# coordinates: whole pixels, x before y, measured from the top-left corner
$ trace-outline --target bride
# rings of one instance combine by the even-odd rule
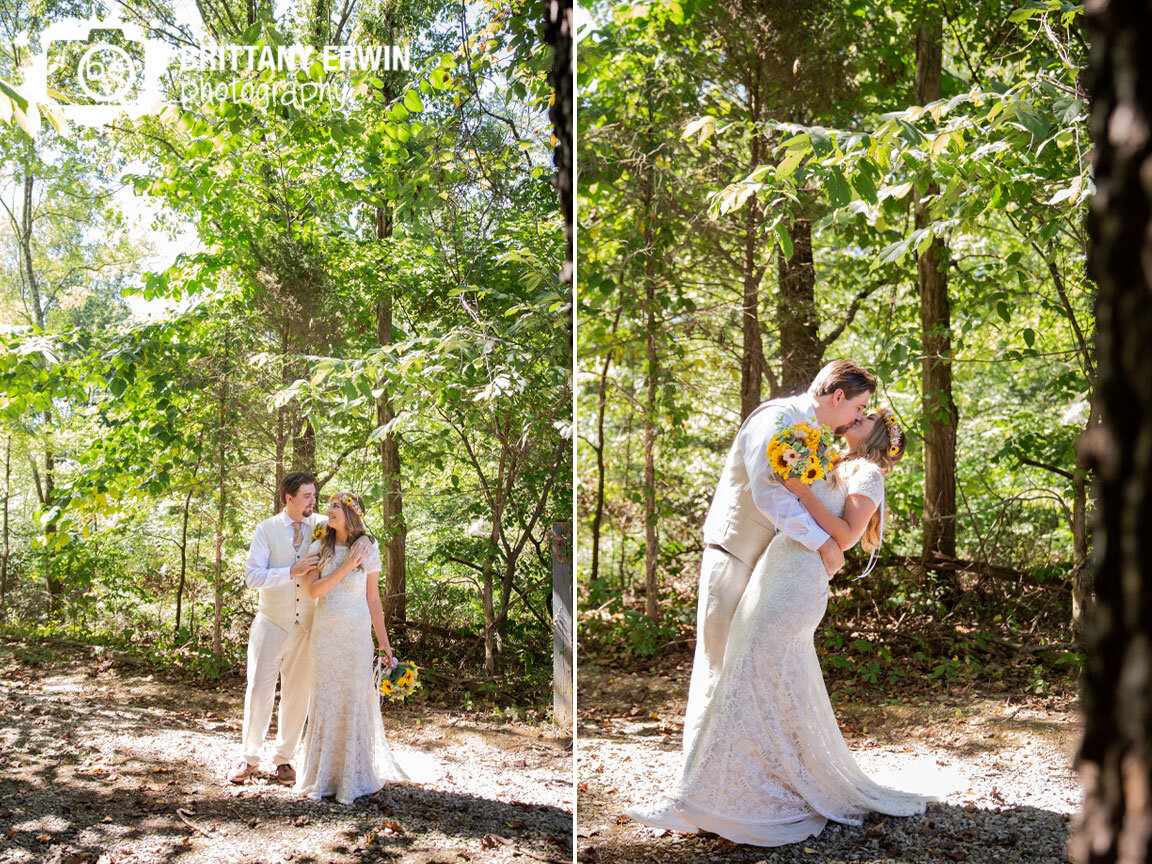
[[[825,686],[814,645],[814,633],[827,609],[828,575],[818,554],[779,533],[758,561],[734,616],[723,669],[669,800],[654,808],[631,808],[626,814],[653,827],[689,832],[709,831],[735,842],[771,847],[796,842],[820,832],[829,820],[858,826],[869,811],[904,817],[923,811],[928,797],[882,787],[862,773],[843,740]],[[788,484],[821,527],[847,549],[863,536],[863,548],[876,550],[882,535],[884,479],[904,454],[906,439],[888,412],[881,409],[844,433],[850,456],[825,480],[808,487],[795,480]]]
[[[305,586],[312,598],[319,598],[310,637],[311,680],[308,725],[299,751],[304,755],[295,789],[314,799],[333,794],[339,803],[350,804],[355,798],[376,792],[388,782],[409,779],[395,759],[387,743],[373,677],[374,659],[371,631],[375,630],[381,653],[389,664],[393,661],[377,584],[381,565],[378,547],[365,532],[363,523],[364,505],[358,496],[342,492],[329,500],[326,532],[307,551],[319,554],[318,568],[307,575]]]

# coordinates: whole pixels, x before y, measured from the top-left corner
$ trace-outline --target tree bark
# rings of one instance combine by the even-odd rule
[[[779,282],[777,311],[780,333],[781,372],[779,381],[780,393],[775,395],[790,395],[806,390],[821,367],[824,347],[819,338],[815,293],[815,274],[812,245],[812,224],[809,220],[797,219],[788,230],[794,252],[790,259],[785,258],[781,250],[778,254],[778,276]]]
[[[382,502],[383,520],[385,587],[383,606],[386,624],[395,618],[406,619],[406,525],[403,514],[402,478],[398,436],[390,431],[380,442],[381,467],[384,490]],[[382,348],[392,344],[393,316],[393,295],[391,286],[385,277],[376,306],[377,342]],[[377,426],[383,426],[393,421],[396,416],[390,392],[384,380],[378,383],[382,392],[377,401]],[[392,216],[389,206],[377,207],[376,232],[378,241],[383,242],[392,237]]]
[[[1152,9],[1145,3],[1098,0],[1088,4],[1087,19],[1093,42],[1090,57],[1090,130],[1094,145],[1094,176],[1097,187],[1086,222],[1089,236],[1088,274],[1096,283],[1098,391],[1102,425],[1086,432],[1080,450],[1098,478],[1092,573],[1096,602],[1087,619],[1082,697],[1086,728],[1078,760],[1086,800],[1068,847],[1078,864],[1135,864],[1152,860],[1152,609],[1152,545],[1147,542],[1147,526],[1152,525],[1152,358],[1147,337],[1152,331],[1152,285],[1147,264],[1152,257],[1152,202],[1147,178],[1152,175],[1152,70],[1144,54],[1152,34]]]
[[[605,359],[598,387],[597,420],[597,442],[593,448],[596,455],[597,475],[596,495],[591,530],[592,557],[590,571],[590,582],[594,584],[598,577],[599,565],[601,529],[604,508],[605,480],[605,455],[604,427],[607,401],[608,377],[612,359],[612,352]]]
[[[11,449],[12,437],[8,434],[6,443],[4,488],[3,501],[3,545],[0,554],[0,622],[6,621],[7,616],[9,577],[8,567],[10,551],[10,537],[9,504],[11,491]]]
[[[294,439],[293,446],[296,471],[305,471],[314,475],[316,471],[315,467],[316,441],[315,431],[309,416],[299,419],[298,431]]]
[[[956,558],[956,494],[955,490],[957,409],[952,396],[950,309],[947,278],[948,250],[943,238],[935,238],[918,259],[918,283],[923,351],[922,372],[922,409],[926,422],[925,445],[925,481],[922,550],[924,561],[930,561],[935,554]],[[917,33],[916,97],[921,106],[941,97],[941,22],[937,20],[922,24]],[[932,222],[928,201],[937,191],[933,185],[924,197],[917,191],[915,198],[915,225],[919,230]]]
[[[38,330],[45,331],[45,320],[43,302],[33,261],[32,238],[34,227],[33,208],[34,174],[33,169],[34,145],[29,141],[26,147],[24,165],[20,244],[25,276],[30,294],[32,319]],[[54,569],[55,537],[57,530],[57,524],[55,518],[45,525],[45,546],[43,564],[50,612],[54,613],[63,609],[64,585]],[[45,511],[52,507],[54,500],[54,455],[51,441],[52,413],[50,408],[43,412],[43,424],[45,440],[44,473],[40,502]]]
[[[190,485],[183,507],[180,549],[180,571],[176,597],[176,605],[174,635],[174,639],[179,637],[182,612],[183,595],[186,583],[187,567],[188,530],[190,511],[190,503],[195,487]],[[193,471],[193,483],[198,472],[200,461],[198,460]]]
[[[658,545],[656,528],[655,441],[657,402],[657,386],[659,371],[656,343],[656,285],[653,225],[656,216],[653,205],[654,191],[649,180],[646,198],[646,223],[645,298],[644,305],[647,359],[647,386],[644,421],[644,502],[645,524],[645,575],[646,611],[649,619],[654,625],[659,623],[660,616],[659,597]]]
[[[741,379],[741,421],[745,419],[760,405],[762,392],[761,383],[762,373],[765,367],[759,317],[759,288],[766,269],[759,259],[758,254],[764,242],[760,230],[764,219],[758,199],[754,196],[748,203],[745,216],[742,285],[741,322],[742,328]],[[750,118],[754,124],[761,121],[763,67],[757,63],[752,72],[753,85],[750,89]],[[757,131],[752,137],[750,149],[749,171],[756,170],[763,158],[763,138]]]
[[[226,442],[230,344],[226,334],[224,345],[224,358],[219,398],[218,487],[218,507],[215,542],[215,565],[213,647],[214,656],[219,663],[222,659],[223,564],[223,538],[226,507]]]
[[[558,190],[565,227],[565,263],[559,279],[563,285],[571,282],[573,271],[573,246],[574,198],[573,194],[574,118],[575,112],[574,95],[572,13],[572,0],[547,0],[547,17],[544,36],[546,43],[553,46],[553,63],[549,73],[549,80],[553,87],[554,99],[549,113],[553,124],[553,133],[557,140],[553,159],[556,169],[555,184]]]

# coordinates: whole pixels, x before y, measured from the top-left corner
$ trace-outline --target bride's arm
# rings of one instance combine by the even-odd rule
[[[317,599],[332,590],[345,576],[359,565],[364,557],[364,551],[353,546],[338,569],[321,580],[319,570],[315,569],[311,570],[303,580],[303,584],[310,597]]]
[[[376,635],[380,653],[384,653],[390,667],[393,657],[386,629],[385,619],[379,592],[379,572],[368,573],[367,584],[367,600],[372,622],[373,629]]]
[[[846,550],[854,546],[863,533],[873,512],[877,505],[867,496],[862,494],[849,494],[846,499],[843,517],[837,516],[828,509],[813,492],[812,487],[803,483],[799,479],[790,478],[781,482],[794,494],[820,527],[830,535],[839,545],[841,549]]]

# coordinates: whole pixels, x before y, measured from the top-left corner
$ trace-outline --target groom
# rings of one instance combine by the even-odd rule
[[[258,770],[264,738],[270,723],[278,675],[281,693],[274,757],[277,780],[285,785],[295,783],[295,772],[290,762],[302,732],[308,710],[310,678],[308,639],[316,604],[299,582],[317,563],[317,554],[306,554],[316,528],[326,522],[326,517],[315,514],[318,481],[310,473],[296,472],[284,476],[279,490],[285,509],[256,527],[246,565],[246,585],[260,591],[259,608],[251,627],[247,652],[247,682],[242,733],[243,757],[227,778],[234,783],[243,783]]]
[[[720,673],[733,616],[755,563],[779,531],[820,554],[830,579],[844,564],[844,555],[838,544],[814,521],[795,496],[772,478],[767,455],[767,443],[780,429],[804,422],[828,426],[838,435],[862,420],[865,408],[878,383],[871,373],[851,361],[836,360],[823,367],[805,394],[764,402],[745,419],[731,448],[703,528],[705,548],[702,559],[697,618],[697,639],[683,733],[683,749],[688,752]]]

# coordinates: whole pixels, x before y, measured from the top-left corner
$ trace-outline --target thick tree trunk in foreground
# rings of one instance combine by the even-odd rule
[[[570,284],[573,274],[574,170],[574,86],[573,63],[572,0],[545,0],[547,13],[544,37],[547,44],[553,47],[553,63],[549,73],[549,81],[553,86],[554,100],[549,112],[553,125],[553,133],[557,142],[554,150],[555,182],[559,195],[562,214],[564,220],[566,245],[565,264],[560,276],[561,284]]]
[[[815,300],[815,274],[812,245],[812,222],[798,218],[788,230],[794,250],[791,258],[786,259],[781,250],[778,254],[778,275],[779,281],[777,314],[780,330],[780,352],[781,356],[780,395],[791,395],[807,389],[821,367],[824,349],[819,337],[819,322]]]
[[[918,287],[921,303],[921,323],[923,350],[922,373],[923,412],[927,422],[925,438],[925,484],[922,553],[927,562],[937,553],[950,558],[956,557],[956,495],[955,488],[957,411],[952,395],[950,312],[947,277],[948,251],[943,238],[935,238],[918,259]],[[921,26],[917,34],[916,98],[919,105],[923,105],[941,98],[941,24],[938,20]],[[932,222],[928,207],[917,192],[915,203],[915,224],[919,230]],[[935,195],[935,188],[929,188],[928,197]]]
[[[1091,121],[1097,190],[1087,222],[1090,241],[1087,271],[1098,287],[1096,306],[1099,403],[1103,425],[1085,435],[1081,449],[1098,476],[1093,573],[1096,602],[1087,619],[1082,701],[1085,714],[1085,734],[1078,760],[1087,798],[1070,842],[1071,855],[1081,864],[1135,864],[1152,860],[1152,545],[1148,541],[1148,526],[1152,524],[1152,358],[1147,339],[1152,330],[1152,281],[1147,262],[1152,259],[1152,208],[1147,177],[1152,176],[1152,68],[1145,56],[1152,37],[1152,8],[1143,3],[1097,0],[1087,5],[1093,41],[1090,67],[1092,110]]]

